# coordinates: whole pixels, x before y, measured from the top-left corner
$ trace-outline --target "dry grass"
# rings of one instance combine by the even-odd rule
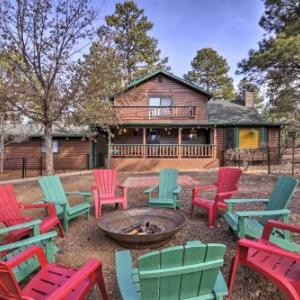
[[[102,260],[103,264],[103,269],[108,291],[111,299],[120,299],[115,276],[114,255],[115,251],[123,248],[105,236],[97,226],[95,218],[93,216],[88,223],[84,218],[78,218],[72,222],[69,231],[64,239],[58,238],[56,242],[60,249],[57,259],[59,263],[76,266],[83,264],[88,258],[96,258]],[[223,273],[227,279],[231,259],[235,253],[235,247],[236,239],[228,229],[228,226],[221,216],[217,219],[217,226],[213,229],[207,228],[207,217],[205,213],[199,209],[196,210],[196,214],[190,219],[188,212],[191,200],[192,192],[191,187],[184,187],[180,197],[183,206],[182,210],[188,218],[187,225],[164,247],[182,244],[187,241],[197,239],[203,242],[218,242],[226,244],[227,248]],[[254,272],[242,266],[238,272],[237,280],[234,289],[234,293],[232,299],[287,299],[279,291],[276,287]],[[242,176],[240,184],[240,197],[268,197],[276,180],[276,175],[267,176],[263,173],[247,173]],[[66,191],[71,191],[75,190],[84,191],[91,189],[92,179],[92,175],[73,176],[75,177],[64,178],[63,183]],[[32,183],[24,185],[17,185],[16,190],[19,199],[25,202],[31,202],[42,199],[42,194],[37,184]],[[147,206],[147,201],[143,193],[143,188],[132,188],[129,192],[129,207]],[[216,180],[216,171],[204,171],[206,172],[189,173],[189,175],[200,181],[202,185]],[[300,210],[299,208],[300,196],[298,191],[289,207],[292,212],[291,222],[300,224]],[[134,258],[150,250],[133,250],[132,253]],[[120,175],[120,181],[124,181],[128,175]],[[107,212],[112,211],[110,207],[103,209]],[[97,298],[95,295],[90,297],[92,300]],[[79,200],[74,198],[72,204]]]

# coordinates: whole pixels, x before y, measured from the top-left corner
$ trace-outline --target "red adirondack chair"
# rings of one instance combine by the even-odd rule
[[[110,205],[114,204],[119,203],[121,204],[123,209],[127,209],[127,202],[128,188],[125,187],[117,183],[117,171],[112,169],[104,169],[100,170],[94,170],[94,182],[92,186],[94,200],[95,206],[95,215],[98,220],[101,216],[101,211],[102,205],[110,204]],[[119,186],[123,190],[123,194],[120,196],[116,195],[116,190]]]
[[[208,209],[208,223],[210,227],[214,226],[215,221],[218,209],[222,208],[226,209],[228,207],[224,202],[225,199],[228,199],[239,192],[237,186],[240,177],[242,173],[241,169],[229,167],[225,167],[219,169],[217,182],[209,185],[202,186],[198,186],[193,189],[193,196],[191,208],[191,216],[196,205],[203,208]],[[216,190],[215,200],[210,200],[202,198],[198,195],[204,191]]]
[[[300,233],[300,227],[273,220],[269,220],[264,227],[262,238],[256,241],[245,239],[238,240],[236,256],[233,258],[229,278],[229,294],[233,293],[232,292],[238,266],[240,264],[244,265],[260,273],[272,281],[284,292],[288,295],[289,299],[296,300],[300,300],[300,255],[283,249],[279,247],[275,244],[269,241],[269,238],[273,229],[276,228],[282,230],[286,230],[297,233]]]
[[[48,216],[44,217],[40,226],[40,233],[45,233],[57,226],[60,232],[61,236],[63,236],[63,231],[61,225],[57,216],[55,208],[52,203],[30,204],[24,204],[17,201],[16,195],[14,189],[12,185],[0,185],[0,223],[3,223],[6,227],[12,226],[23,223],[33,220],[33,217],[24,215],[22,213],[22,209],[46,208],[48,212]],[[6,238],[6,243],[10,243],[30,234],[33,228],[25,228],[10,232]]]
[[[102,269],[101,262],[92,258],[82,267],[78,270],[69,267],[48,263],[47,259],[41,247],[37,246],[32,246],[18,254],[10,260],[6,262],[0,262],[0,299],[10,299],[55,300],[68,299],[72,300],[81,299],[85,299],[92,287],[97,284],[102,294],[104,300],[108,300],[108,297],[102,273]],[[22,290],[18,283],[14,275],[13,270],[17,266],[33,256],[37,257],[41,270],[35,275],[32,278]]]

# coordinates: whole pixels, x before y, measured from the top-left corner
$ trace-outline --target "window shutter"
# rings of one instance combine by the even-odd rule
[[[240,128],[236,127],[234,129],[234,148],[239,148],[239,129]]]
[[[263,128],[260,128],[260,142],[261,146],[262,144],[266,144],[267,142],[267,129],[265,127],[261,127]]]

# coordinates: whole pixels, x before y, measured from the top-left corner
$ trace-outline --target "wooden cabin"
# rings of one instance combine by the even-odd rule
[[[81,126],[72,128],[64,129],[56,127],[53,128],[53,141],[52,145],[54,160],[54,167],[56,171],[69,170],[85,170],[104,165],[104,152],[107,152],[107,138],[102,135],[98,132],[91,132],[91,126]],[[24,132],[24,127],[28,127],[28,139],[22,142],[9,144],[5,147],[4,164],[5,173],[11,170],[20,170],[24,169],[30,171],[35,170],[35,175],[42,174],[45,169],[45,144],[43,138],[43,132],[41,127],[30,125],[19,125],[11,129],[11,135],[17,135],[21,132]]]
[[[172,167],[182,170],[188,170],[220,166],[226,154],[226,149],[258,149],[255,159],[260,160],[264,155],[263,151],[258,151],[264,146],[269,146],[274,161],[279,159],[280,125],[265,121],[253,108],[253,98],[251,93],[245,92],[242,99],[236,101],[214,100],[210,94],[197,86],[170,73],[159,70],[129,84],[124,92],[116,96],[114,100],[114,108],[120,125],[111,129],[109,136],[107,166],[124,171],[157,171],[162,168]]]

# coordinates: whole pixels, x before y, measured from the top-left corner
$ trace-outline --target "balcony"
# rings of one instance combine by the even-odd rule
[[[153,145],[133,144],[110,144],[110,157],[113,158],[211,158],[215,156],[215,145],[209,144],[181,144],[183,145],[175,144],[157,144]]]
[[[121,120],[167,120],[171,119],[172,120],[195,119],[196,115],[196,106],[115,106],[115,110],[118,118]]]

